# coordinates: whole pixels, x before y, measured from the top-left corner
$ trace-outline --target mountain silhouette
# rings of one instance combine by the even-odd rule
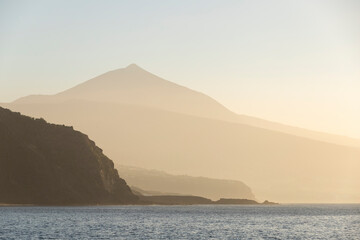
[[[222,198],[229,198],[250,199],[255,200],[255,197],[249,186],[240,181],[219,179],[200,177],[196,177],[184,175],[174,175],[161,171],[151,170],[126,166],[118,164],[115,166],[119,173],[133,189],[141,189],[150,193],[154,193],[151,195],[188,195],[199,196],[215,200]]]
[[[123,204],[136,203],[138,199],[131,191],[124,180],[119,177],[112,161],[106,157],[98,147],[85,135],[69,127],[51,124],[42,119],[33,119],[0,107],[0,203],[13,204],[71,205],[78,204]]]
[[[164,80],[134,65],[106,73],[58,94],[47,96],[27,96],[4,106],[31,116],[44,118],[53,123],[66,124],[86,133],[100,145],[114,161],[116,165],[128,165],[150,169],[162,170],[174,174],[183,174],[216,178],[240,180],[250,186],[258,199],[271,199],[278,202],[356,202],[360,197],[360,177],[357,173],[360,169],[360,151],[357,140],[344,137],[310,131],[233,113],[211,98],[203,94]]]
[[[236,118],[236,114],[231,112],[213,99],[201,93],[165,80],[146,71],[134,64],[127,66],[129,67],[108,72],[85,82],[63,92],[53,95],[40,95],[30,96],[18,99],[13,103],[57,103],[66,101],[70,99],[92,101],[108,103],[118,103],[153,107],[165,110],[194,115],[221,119],[225,117],[230,118]]]
[[[351,146],[360,147],[360,140],[342,136],[307,130],[261,119],[245,115],[238,115],[228,109],[209,96],[163,79],[141,68],[135,64],[132,64],[127,67],[108,72],[89,80],[74,87],[54,95],[32,95],[15,100],[13,104],[30,103],[59,103],[70,100],[83,100],[92,102],[117,103],[144,106],[175,112],[197,116],[210,118],[239,123],[262,128],[288,133],[294,135],[337,144]]]

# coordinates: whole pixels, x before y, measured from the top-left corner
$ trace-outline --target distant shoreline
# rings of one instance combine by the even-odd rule
[[[112,206],[201,206],[199,205],[208,206],[237,206],[235,205],[242,206],[275,206],[298,205],[360,205],[360,203],[287,203],[265,204],[261,203],[255,204],[216,204],[212,203],[208,204],[162,204],[150,203],[128,204],[87,204],[89,205],[83,204],[75,204],[59,205],[53,204],[55,205],[49,204],[50,205],[40,204],[14,204],[0,203],[0,207],[89,207]]]
[[[243,206],[266,206],[281,205],[279,204],[264,204],[260,203],[256,204],[223,204],[207,203],[203,204],[199,203],[189,204],[169,204],[149,203],[129,204],[77,204],[68,204],[64,205],[54,204],[8,204],[0,203],[0,207],[89,207],[110,206],[198,206],[202,205],[215,206],[219,205],[220,206],[236,206],[234,205]]]

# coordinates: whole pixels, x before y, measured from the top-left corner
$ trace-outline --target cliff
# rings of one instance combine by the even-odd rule
[[[0,107],[0,203],[13,204],[65,205],[90,204],[128,204],[138,202],[138,197],[133,194],[124,180],[120,178],[112,161],[103,154],[101,149],[85,135],[69,127],[47,123],[45,120],[30,118]]]

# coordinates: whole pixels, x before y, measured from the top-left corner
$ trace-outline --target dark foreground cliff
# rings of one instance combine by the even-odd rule
[[[133,194],[124,180],[120,178],[112,161],[103,154],[101,149],[85,135],[69,127],[51,124],[42,119],[34,119],[0,107],[0,203],[7,204],[67,205],[122,204],[138,203],[138,197]]]

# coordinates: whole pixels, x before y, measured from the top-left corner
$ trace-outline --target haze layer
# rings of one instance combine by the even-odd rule
[[[358,140],[344,137],[314,132],[240,115],[236,115],[211,98],[203,94],[164,80],[134,65],[106,73],[68,90],[52,96],[29,96],[4,106],[31,116],[42,117],[52,122],[70,125],[86,133],[102,147],[107,155],[117,163],[167,171],[171,173],[241,180],[250,185],[258,199],[269,199],[282,202],[358,202],[360,198],[360,178],[357,173],[360,169],[360,145]]]

